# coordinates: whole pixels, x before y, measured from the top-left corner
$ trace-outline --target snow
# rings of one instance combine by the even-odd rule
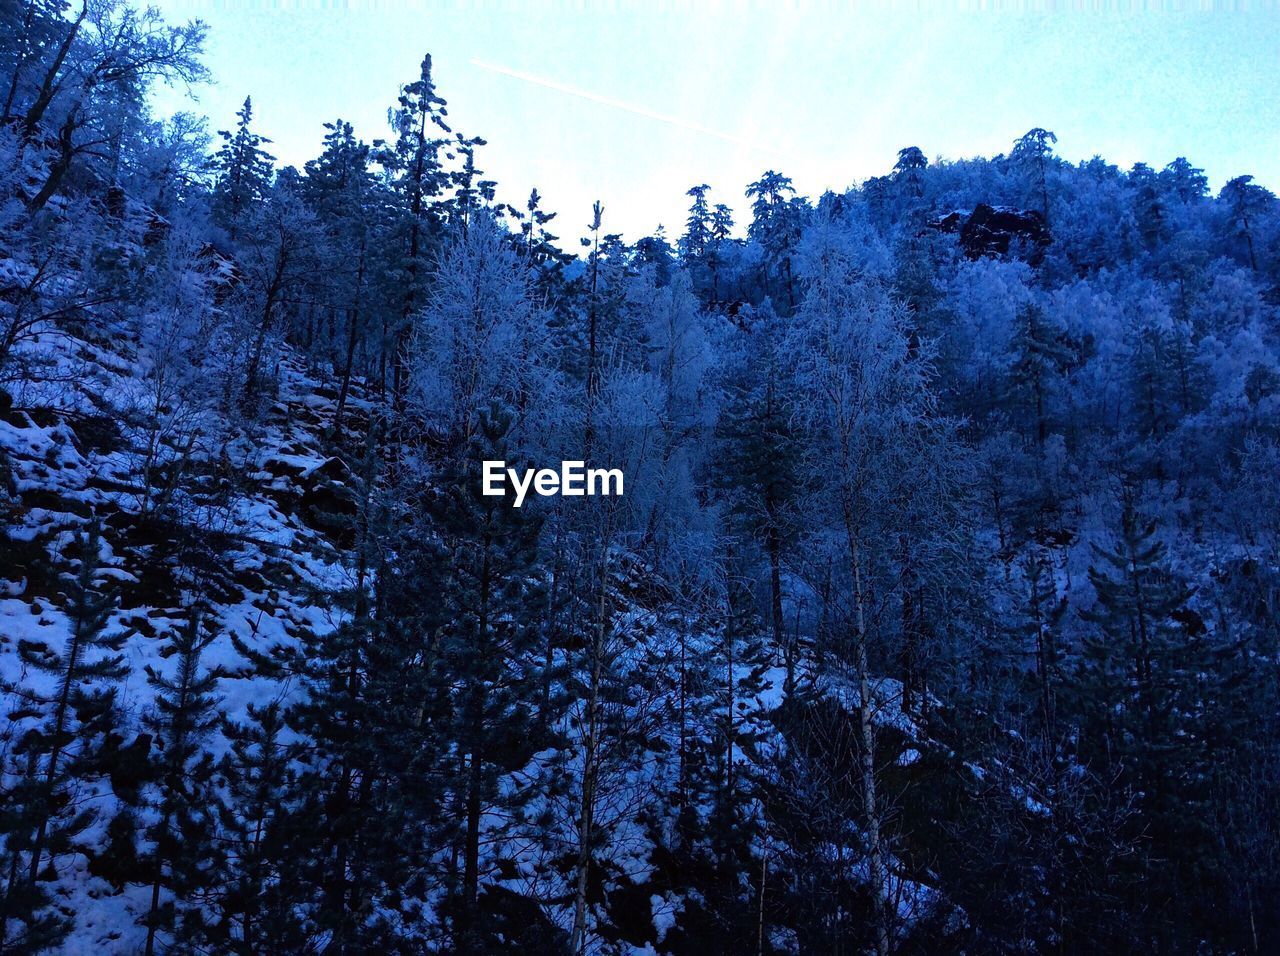
[[[191,491],[174,503],[198,521],[203,516],[235,542],[228,560],[235,571],[239,595],[214,604],[219,636],[206,652],[204,663],[237,673],[247,664],[230,642],[231,634],[262,650],[292,643],[306,629],[322,633],[340,623],[341,614],[314,599],[316,594],[349,583],[350,576],[331,541],[273,496],[334,459],[319,452],[318,428],[332,414],[333,400],[318,397],[319,386],[300,365],[285,359],[281,411],[295,404],[315,411],[309,417],[274,415],[257,427],[251,441],[232,422],[208,412],[195,424],[203,438],[191,450],[194,463],[211,463],[225,453],[243,474],[269,476],[271,466],[289,473],[289,481],[246,483],[231,501],[217,505]],[[18,494],[39,493],[40,505],[23,509],[7,530],[12,541],[39,546],[50,559],[65,559],[74,541],[94,515],[141,517],[145,491],[136,484],[146,448],[128,443],[111,450],[83,449],[74,432],[76,417],[138,400],[148,368],[132,355],[65,334],[43,335],[24,343],[28,356],[63,371],[90,369],[92,374],[69,377],[75,385],[25,386],[15,399],[21,405],[0,421],[0,449],[8,456]],[[185,609],[136,602],[130,595],[149,584],[141,569],[152,548],[119,540],[114,525],[104,529],[97,586],[122,596],[107,628],[130,633],[123,652],[130,672],[118,689],[121,706],[134,727],[153,704],[144,669],[170,670],[173,663],[162,656],[164,635],[185,625]],[[133,886],[118,894],[84,869],[84,859],[64,869],[56,888],[62,904],[77,911],[76,928],[60,951],[70,953],[133,952],[145,936],[136,919],[150,906],[146,889]],[[14,579],[0,563],[0,680],[6,685],[49,693],[54,689],[53,676],[24,669],[15,655],[20,641],[40,641],[56,648],[65,645],[71,626],[55,595],[33,596],[27,576]],[[248,705],[289,700],[297,691],[291,683],[235,676],[219,683],[220,709],[232,720],[243,719]],[[246,573],[267,568],[281,548],[288,549],[287,576],[273,572],[270,589],[249,585]],[[114,800],[105,784],[85,798],[105,810],[94,827],[104,827]],[[54,417],[52,424],[37,424],[32,415],[41,407]],[[226,747],[219,737],[208,746],[216,756]]]

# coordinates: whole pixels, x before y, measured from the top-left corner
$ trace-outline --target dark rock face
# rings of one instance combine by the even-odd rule
[[[960,231],[964,222],[965,213],[959,210],[954,210],[945,215],[929,220],[927,224],[929,228],[945,233],[955,233]]]
[[[1023,210],[1010,207],[980,204],[967,214],[957,209],[929,221],[927,227],[943,233],[959,233],[960,243],[968,257],[975,260],[987,256],[1000,256],[1008,253],[1015,239],[1027,244],[1032,248],[1032,258],[1038,258],[1040,252],[1050,241],[1049,231],[1041,213],[1035,210]]]
[[[974,210],[960,231],[960,242],[970,259],[1007,254],[1014,237],[1019,238],[1037,247],[1042,247],[1049,242],[1048,229],[1040,212],[1033,210],[1021,210],[1008,207],[994,207],[980,203]]]

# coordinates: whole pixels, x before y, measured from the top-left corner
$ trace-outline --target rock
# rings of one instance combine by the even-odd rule
[[[81,415],[67,421],[81,450],[108,453],[120,450],[124,447],[124,435],[116,419],[108,415]]]
[[[1041,214],[1034,210],[1021,210],[1008,207],[993,207],[986,204],[978,204],[960,230],[960,242],[968,257],[975,260],[987,256],[997,256],[1007,254],[1015,237],[1032,244],[1038,250],[1049,243],[1050,239],[1047,227]]]
[[[963,225],[966,213],[959,210],[954,210],[945,215],[929,220],[926,225],[932,229],[945,233],[955,233],[960,231]]]

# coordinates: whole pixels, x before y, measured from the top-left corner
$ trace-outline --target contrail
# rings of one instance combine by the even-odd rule
[[[474,58],[469,61],[471,65],[533,84],[670,125],[689,131],[713,137],[732,144],[777,156],[786,156],[782,152],[736,136],[676,117],[656,112],[643,107],[599,95],[548,79],[479,60]]]

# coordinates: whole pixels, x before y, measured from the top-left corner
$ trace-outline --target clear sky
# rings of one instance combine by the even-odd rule
[[[594,198],[605,203],[605,228],[635,239],[663,223],[673,240],[682,229],[689,185],[705,182],[745,220],[744,186],[769,167],[791,175],[800,191],[814,196],[889,170],[900,147],[918,144],[931,158],[993,155],[1034,125],[1056,131],[1059,154],[1074,161],[1097,154],[1124,167],[1141,160],[1159,168],[1180,154],[1206,170],[1215,189],[1233,175],[1250,172],[1273,191],[1280,187],[1280,14],[1273,5],[1250,12],[1021,12],[1017,3],[990,9],[860,3],[556,3],[264,2],[260,0],[157,0],[169,20],[202,19],[210,25],[207,61],[216,82],[198,90],[194,106],[175,93],[157,97],[161,109],[187,108],[209,115],[211,130],[229,127],[246,93],[253,96],[258,131],[272,138],[278,159],[299,166],[318,152],[325,120],[348,119],[366,140],[384,135],[386,110],[428,51],[455,129],[489,141],[477,156],[480,167],[499,183],[499,198],[521,204],[535,185],[558,217],[551,230],[569,241],[583,234]]]

